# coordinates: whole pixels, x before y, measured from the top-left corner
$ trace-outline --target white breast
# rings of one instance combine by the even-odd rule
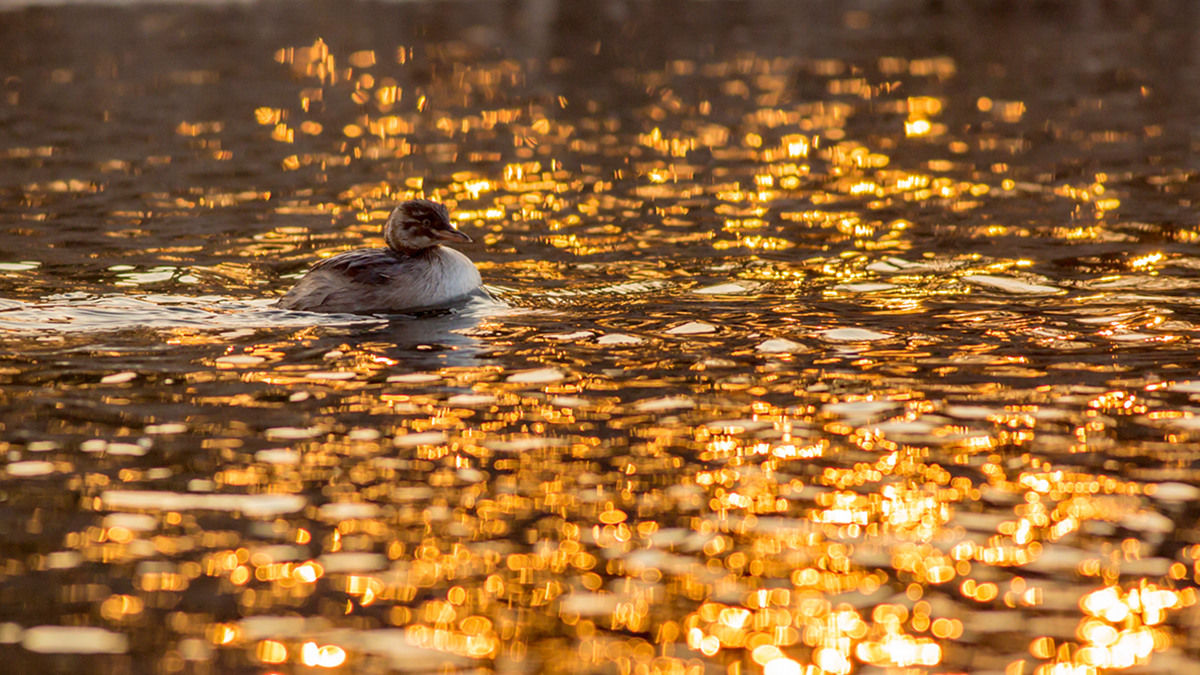
[[[468,257],[456,250],[440,246],[435,249],[435,254],[429,257],[429,265],[415,266],[412,275],[405,279],[384,286],[397,300],[401,298],[416,299],[423,299],[422,307],[443,305],[465,296],[481,286],[482,281],[477,269]]]

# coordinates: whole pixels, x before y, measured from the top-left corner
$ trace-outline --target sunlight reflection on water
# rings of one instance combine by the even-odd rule
[[[1181,7],[865,4],[863,9],[781,2],[339,3],[337,12],[268,2],[245,5],[27,8],[3,13],[0,100],[0,339],[0,652],[19,669],[117,672],[249,672],[300,668],[384,672],[839,674],[944,671],[1038,675],[1187,672],[1196,649],[1196,583],[1200,576],[1200,433],[1194,139],[1196,13]],[[273,309],[274,300],[317,259],[380,243],[379,226],[396,201],[419,195],[443,200],[476,244],[463,247],[504,304],[476,303],[422,318],[314,314]]]

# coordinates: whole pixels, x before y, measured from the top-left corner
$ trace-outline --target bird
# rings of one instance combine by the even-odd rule
[[[318,262],[275,304],[278,308],[313,312],[369,314],[406,313],[448,308],[482,291],[482,278],[472,261],[459,251],[443,246],[443,242],[467,243],[472,241],[468,235],[455,228],[445,205],[428,199],[413,199],[402,202],[392,212],[382,228],[386,247],[348,251]]]

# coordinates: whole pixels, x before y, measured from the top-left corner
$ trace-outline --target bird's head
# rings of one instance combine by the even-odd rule
[[[441,204],[427,199],[414,199],[403,202],[393,210],[384,226],[384,237],[388,247],[400,253],[412,253],[433,247],[446,242],[471,242],[470,237],[456,229],[450,220],[447,208]]]

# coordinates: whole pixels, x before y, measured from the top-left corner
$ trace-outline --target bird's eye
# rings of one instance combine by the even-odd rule
[[[428,218],[422,218],[420,222],[423,226],[428,227],[432,226],[432,220]]]

